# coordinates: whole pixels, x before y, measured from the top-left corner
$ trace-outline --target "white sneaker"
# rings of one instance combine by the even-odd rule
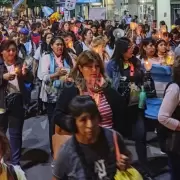
[[[160,151],[161,155],[166,155],[166,153],[161,151],[161,153]]]
[[[155,127],[154,133],[157,134],[157,129]]]

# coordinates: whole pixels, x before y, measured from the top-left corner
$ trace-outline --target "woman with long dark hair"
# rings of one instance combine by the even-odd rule
[[[139,109],[138,102],[139,104],[139,96],[140,90],[143,84],[143,73],[141,69],[141,65],[140,60],[133,56],[134,49],[134,45],[129,39],[125,37],[117,40],[114,53],[111,61],[108,63],[106,71],[108,75],[112,81],[112,86],[126,99],[127,107],[125,110],[125,116],[121,118],[123,122],[123,126],[120,132],[126,137],[132,137],[135,139],[135,143],[136,151],[138,155],[138,158],[143,168],[147,166],[147,160],[146,137],[146,133],[144,121],[144,109]],[[143,176],[149,176],[148,172]]]
[[[50,44],[50,50],[47,54],[43,56],[40,62],[42,64],[40,65],[41,69],[38,78],[42,80],[42,85],[41,90],[40,97],[42,100],[46,105],[49,123],[49,134],[50,144],[52,148],[52,136],[54,133],[54,124],[52,121],[52,117],[57,100],[58,97],[62,87],[62,84],[68,74],[73,66],[72,60],[67,51],[64,41],[61,37],[55,37],[51,39]],[[52,150],[51,148],[51,152],[53,153]]]
[[[155,42],[154,40],[150,38],[147,38],[143,40],[142,41],[140,49],[140,53],[139,58],[141,61],[141,63],[144,63],[145,61],[149,61],[150,63],[155,64],[157,63],[155,55],[156,50],[155,49]]]

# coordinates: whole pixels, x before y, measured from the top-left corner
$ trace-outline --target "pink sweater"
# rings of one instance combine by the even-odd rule
[[[172,114],[173,114],[176,108],[180,103],[180,90],[178,85],[174,83],[170,85],[166,91],[166,93],[161,106],[159,112],[158,116],[158,120],[161,124],[170,129],[175,131],[177,128],[180,122],[179,122],[180,120],[179,120],[172,118]]]

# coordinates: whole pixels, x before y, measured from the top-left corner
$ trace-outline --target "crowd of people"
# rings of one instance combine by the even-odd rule
[[[132,155],[124,142],[124,138],[133,139],[138,157],[140,175],[139,179],[149,180],[153,179],[150,169],[148,165],[145,122],[146,98],[164,98],[157,118],[161,125],[159,133],[161,137],[160,146],[166,144],[161,149],[169,158],[170,173],[173,180],[180,180],[179,170],[180,164],[178,133],[180,129],[179,105],[180,95],[180,20],[176,22],[176,28],[170,29],[163,20],[157,29],[157,21],[153,21],[151,25],[132,22],[123,30],[122,25],[108,20],[97,21],[87,20],[83,22],[73,19],[69,22],[61,20],[52,24],[46,19],[32,23],[24,17],[19,18],[1,19],[0,24],[0,126],[2,133],[0,133],[0,152],[2,161],[0,169],[0,179],[7,180],[11,176],[15,176],[22,180],[27,179],[20,167],[20,163],[22,143],[22,134],[24,119],[35,111],[37,115],[47,113],[49,125],[49,135],[50,153],[54,160],[52,164],[52,176],[54,180],[77,179],[95,179],[102,180],[115,178],[118,170],[125,172],[131,167]],[[167,82],[159,82],[151,76],[151,69],[153,65],[168,66],[172,71],[172,78]],[[60,149],[55,148],[54,138],[67,137]],[[117,159],[117,153],[116,142],[122,155]],[[5,136],[7,129],[9,130],[9,143]],[[11,156],[4,156],[11,148]],[[142,93],[145,93],[144,99]]]

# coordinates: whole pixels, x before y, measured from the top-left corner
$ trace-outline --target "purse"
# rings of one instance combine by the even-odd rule
[[[136,169],[131,166],[131,167],[124,171],[122,171],[118,169],[117,169],[114,179],[117,180],[143,180],[142,176],[140,174]],[[116,156],[116,160],[120,159],[121,157],[119,146],[118,145],[117,134],[114,130],[113,135],[113,137],[115,149]]]

